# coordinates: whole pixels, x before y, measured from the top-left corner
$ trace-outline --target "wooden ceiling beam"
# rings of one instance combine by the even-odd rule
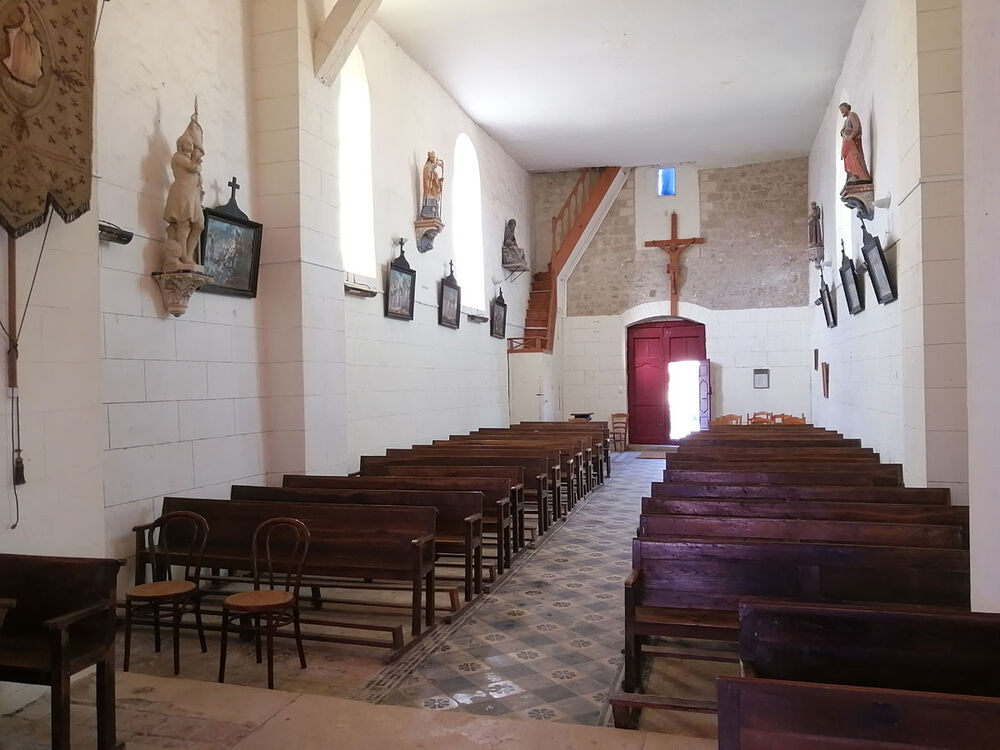
[[[367,23],[371,20],[381,3],[381,0],[337,0],[313,41],[314,72],[321,82],[328,86],[332,86],[348,56],[358,41]]]

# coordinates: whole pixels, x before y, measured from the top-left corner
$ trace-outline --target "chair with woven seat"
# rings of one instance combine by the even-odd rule
[[[622,451],[627,450],[628,444],[628,413],[613,413],[611,416],[611,435],[615,450]]]
[[[765,411],[757,411],[747,417],[747,425],[767,425],[774,424],[774,417],[773,413]]]
[[[136,610],[149,609],[150,619],[139,617],[138,622],[152,623],[154,630],[154,650],[159,654],[161,647],[161,608],[169,607],[172,621],[174,675],[179,674],[179,641],[181,620],[186,611],[194,612],[202,653],[207,651],[200,605],[201,596],[200,581],[201,565],[208,534],[208,524],[201,515],[187,510],[164,514],[152,523],[133,527],[137,540],[137,584],[147,563],[151,565],[153,578],[152,582],[140,583],[125,594],[125,634],[123,671],[129,671],[132,627],[137,620]],[[172,580],[172,566],[183,567],[183,578]]]
[[[742,415],[732,414],[726,414],[715,418],[715,419],[710,420],[709,425],[742,425],[743,421]]]
[[[262,522],[254,532],[252,544],[253,590],[228,595],[223,602],[220,659],[218,682],[223,683],[225,678],[228,632],[231,621],[253,619],[257,663],[262,663],[261,634],[266,636],[268,689],[273,689],[273,642],[276,629],[288,624],[293,624],[300,665],[303,670],[306,664],[301,634],[299,610],[299,594],[302,572],[309,545],[310,534],[304,523],[296,518],[276,517]],[[261,627],[261,617],[266,621]]]

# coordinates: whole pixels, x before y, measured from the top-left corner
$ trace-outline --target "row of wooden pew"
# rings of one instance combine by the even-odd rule
[[[625,582],[625,665],[622,689],[611,698],[618,726],[633,725],[640,708],[719,712],[719,748],[841,747],[845,748],[906,747],[987,748],[1000,721],[1000,681],[995,676],[1000,616],[970,613],[968,508],[951,506],[949,490],[904,488],[901,466],[881,463],[878,454],[839,434],[809,426],[714,426],[683,441],[675,454],[668,454],[664,482],[654,483],[643,505],[633,549],[633,569]],[[644,659],[652,655],[741,661],[743,677],[718,679],[718,703],[641,694]],[[653,637],[706,639],[738,642],[738,654],[720,654],[718,649],[680,651],[647,642]]]
[[[606,424],[528,423],[506,428],[489,428],[405,449],[388,449],[385,456],[361,456],[360,471],[350,476],[285,475],[281,487],[232,485],[230,500],[166,496],[161,512],[189,511],[204,517],[210,529],[203,558],[204,567],[212,570],[205,596],[222,597],[235,585],[245,585],[251,539],[258,524],[271,517],[292,517],[304,522],[312,535],[302,583],[311,609],[302,615],[303,638],[388,647],[395,658],[406,645],[401,625],[368,616],[369,610],[404,607],[410,610],[410,635],[419,636],[436,622],[436,594],[443,589],[448,593],[452,612],[461,607],[456,589],[440,586],[442,580],[461,580],[466,602],[477,597],[510,568],[519,552],[567,515],[585,494],[601,483],[610,472],[609,437]],[[136,586],[145,582],[151,557],[141,526],[136,529]],[[409,597],[358,595],[361,590],[408,592]],[[353,632],[381,631],[377,637]],[[447,578],[450,570],[460,571],[457,577]],[[349,605],[352,615],[346,616],[342,605]]]

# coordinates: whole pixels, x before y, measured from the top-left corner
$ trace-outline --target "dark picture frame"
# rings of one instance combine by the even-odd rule
[[[502,339],[506,337],[506,327],[507,305],[500,290],[497,297],[491,302],[490,311],[490,336]]]
[[[227,206],[203,209],[205,225],[201,237],[201,262],[207,274],[213,276],[213,282],[201,287],[199,291],[256,298],[262,237],[262,224],[253,221],[240,211],[236,213],[227,207],[234,204],[232,200]]]
[[[858,276],[853,261],[842,252],[842,263],[839,270],[846,303],[850,314],[854,315],[859,313],[865,309],[864,290],[863,283],[859,283]]]
[[[461,316],[461,290],[453,271],[453,263],[450,263],[450,270],[449,275],[441,279],[439,297],[438,320],[439,325],[455,329],[459,329]]]
[[[415,284],[416,271],[410,266],[400,245],[400,255],[389,262],[384,299],[385,317],[401,320],[412,320],[414,315],[416,282]]]
[[[880,241],[878,237],[870,235],[862,222],[864,234],[864,243],[862,249],[863,256],[876,298],[880,304],[887,304],[897,299],[897,290]]]
[[[835,302],[835,298],[831,294],[830,290],[824,279],[821,279],[820,296],[821,305],[822,305],[827,327],[832,328],[836,327],[837,323]]]

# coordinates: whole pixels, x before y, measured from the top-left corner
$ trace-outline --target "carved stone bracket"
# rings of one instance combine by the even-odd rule
[[[842,189],[840,194],[842,202],[849,208],[855,211],[859,219],[871,221],[874,216],[874,188],[872,182],[864,182],[860,183],[849,183]]]
[[[186,312],[192,294],[203,285],[213,282],[214,277],[205,273],[201,270],[187,270],[155,272],[151,275],[160,287],[165,307],[173,316],[178,317]]]
[[[424,253],[432,250],[434,241],[445,225],[439,218],[423,218],[415,221],[414,224],[417,242],[417,248],[419,252]]]

